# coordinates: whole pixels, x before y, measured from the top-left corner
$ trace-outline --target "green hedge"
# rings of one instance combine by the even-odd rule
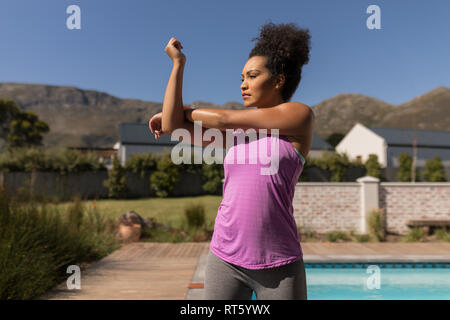
[[[89,152],[84,155],[81,151],[59,148],[54,148],[46,149],[38,147],[23,147],[13,149],[0,154],[0,171],[9,172],[29,172],[33,171],[56,172],[63,174],[78,172],[93,171],[105,171],[107,170],[103,162],[100,161],[100,157],[94,152]]]
[[[347,170],[353,167],[366,168],[367,170],[367,166],[355,160],[356,161],[349,160],[347,154],[327,151],[325,151],[321,156],[314,158],[307,156],[304,170],[300,176],[299,181],[307,181],[307,171],[313,167],[317,167],[323,170],[331,173],[330,181],[335,182],[340,182],[345,181],[345,174]],[[373,162],[372,158],[370,162]]]

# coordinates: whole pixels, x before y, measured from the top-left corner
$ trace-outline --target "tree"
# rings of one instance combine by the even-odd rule
[[[398,158],[399,164],[399,170],[397,174],[397,179],[402,182],[411,182],[412,178],[411,172],[412,162],[412,156],[407,153],[401,153]],[[418,170],[416,167],[416,179],[419,175],[418,174]]]
[[[345,136],[344,134],[338,133],[333,133],[326,139],[326,143],[327,142],[334,147],[336,147],[339,143]]]
[[[172,196],[175,189],[175,186],[179,181],[181,173],[181,169],[179,165],[174,164],[169,153],[166,153],[161,155],[157,163],[157,170],[150,175],[150,185],[152,189],[156,194],[157,197],[167,197]]]
[[[108,173],[108,179],[103,182],[104,186],[108,188],[108,194],[110,198],[114,198],[118,199],[126,197],[128,190],[126,183],[126,172],[125,168],[121,165],[119,160],[117,157],[113,157],[113,167]]]
[[[365,163],[365,167],[367,172],[366,175],[371,176],[376,178],[380,178],[381,174],[380,175],[381,166],[379,162],[378,161],[378,156],[375,154],[369,154],[369,158],[368,159]]]
[[[43,134],[49,132],[49,128],[48,124],[39,120],[37,115],[29,111],[25,111],[18,114],[17,119],[12,120],[10,124],[10,132],[8,136],[8,145],[11,147],[21,147],[42,146]]]
[[[425,164],[425,168],[423,172],[423,177],[425,181],[435,182],[446,181],[444,167],[441,160],[439,156],[436,156],[432,159],[428,159]]]
[[[0,149],[4,145],[8,148],[22,147],[41,146],[42,144],[43,134],[49,132],[49,127],[47,123],[40,121],[35,113],[27,111],[22,112],[12,99],[0,99],[0,139],[4,141],[0,145]]]
[[[0,99],[0,152],[7,143],[8,137],[10,130],[10,122],[17,117],[17,115],[21,112],[18,106],[14,102],[13,100],[9,99]]]

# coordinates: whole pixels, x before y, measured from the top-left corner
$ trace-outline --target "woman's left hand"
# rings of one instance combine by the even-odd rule
[[[186,59],[185,55],[180,50],[184,48],[183,47],[180,42],[176,38],[172,37],[169,41],[165,49],[166,54],[171,58],[173,62],[180,62],[185,63]]]

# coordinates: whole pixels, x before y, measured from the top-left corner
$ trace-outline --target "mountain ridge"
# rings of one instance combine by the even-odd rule
[[[135,122],[147,124],[152,115],[162,110],[162,103],[129,98],[120,98],[106,92],[89,89],[82,89],[75,86],[64,86],[29,83],[7,82],[0,82],[0,98],[12,98],[21,109],[31,111],[37,114],[40,119],[48,123],[50,127],[50,132],[44,136],[43,142],[46,147],[60,146],[65,147],[112,147],[118,140],[118,122]],[[413,128],[415,122],[418,129],[437,130],[450,130],[450,117],[445,117],[450,108],[450,88],[440,86],[399,105],[390,104],[377,98],[355,93],[342,93],[311,106],[316,116],[315,131],[321,138],[326,139],[331,133],[339,133],[346,134],[357,121],[368,127]],[[242,103],[235,101],[229,101],[222,105],[218,105],[207,101],[196,100],[191,104],[201,108],[246,109]]]

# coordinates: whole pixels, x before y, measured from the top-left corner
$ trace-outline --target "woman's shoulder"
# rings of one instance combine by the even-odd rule
[[[311,107],[308,105],[304,103],[300,102],[296,101],[298,102],[293,102],[299,105],[304,108],[308,108],[312,113],[314,113],[312,107]]]
[[[288,104],[296,106],[302,108],[306,109],[311,112],[313,116],[315,116],[314,113],[313,108],[306,104],[298,101],[289,101],[282,104]]]

